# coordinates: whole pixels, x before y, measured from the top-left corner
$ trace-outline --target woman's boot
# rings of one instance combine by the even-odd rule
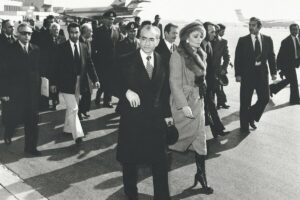
[[[206,174],[205,167],[205,155],[200,155],[196,153],[195,154],[195,160],[197,168],[197,173],[195,175],[194,183],[193,187],[195,187],[199,181],[201,185],[206,195],[207,194],[211,194],[213,193],[213,189],[207,184]]]

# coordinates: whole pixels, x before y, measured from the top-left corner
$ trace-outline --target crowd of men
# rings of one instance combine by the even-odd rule
[[[124,58],[141,48],[153,50],[159,54],[165,67],[164,72],[168,78],[169,70],[168,66],[171,55],[177,48],[175,42],[178,32],[178,26],[169,22],[163,29],[159,15],[155,15],[155,22],[143,21],[137,16],[133,22],[126,23],[120,22],[117,27],[114,23],[116,15],[112,10],[104,14],[101,24],[96,22],[80,24],[72,23],[68,25],[67,30],[69,36],[67,40],[63,31],[54,16],[49,16],[44,20],[43,27],[39,29],[32,23],[22,23],[18,25],[15,36],[14,22],[10,20],[3,20],[0,38],[0,93],[2,108],[2,120],[5,128],[4,141],[8,146],[11,142],[17,125],[24,124],[25,130],[25,141],[24,152],[34,156],[40,156],[41,152],[37,149],[38,139],[38,111],[55,110],[59,102],[59,92],[67,106],[63,134],[72,134],[74,140],[77,145],[81,144],[84,133],[80,121],[84,118],[88,118],[93,87],[97,89],[95,104],[100,106],[100,98],[103,93],[103,107],[112,108],[112,96],[117,96],[120,100],[116,109],[117,114],[124,112],[124,101],[129,101],[132,107],[137,107],[141,103],[137,101],[136,94],[124,91],[123,76],[121,67],[127,62]],[[291,89],[290,104],[300,104],[296,70],[299,66],[300,60],[299,28],[297,24],[290,25],[290,35],[283,40],[276,60],[271,37],[259,33],[262,26],[260,19],[252,17],[249,23],[250,34],[239,39],[235,54],[235,71],[236,81],[241,83],[240,98],[240,117],[241,133],[250,133],[249,126],[256,130],[256,124],[260,119],[269,100],[269,96],[277,93],[289,83]],[[201,46],[207,55],[205,99],[205,110],[206,124],[210,126],[214,138],[228,134],[218,114],[218,109],[228,109],[227,99],[223,87],[228,85],[227,69],[230,64],[230,58],[227,41],[223,38],[226,27],[222,24],[214,24],[210,22],[205,22],[206,37]],[[157,47],[148,45],[154,40],[145,30],[141,35],[142,28],[156,26],[160,31],[160,39]],[[279,69],[283,81],[269,85],[268,77],[269,71],[272,76],[272,80],[276,80],[277,68]],[[257,94],[257,102],[251,106],[252,96],[255,89]],[[124,149],[119,154],[118,160],[122,160],[122,156],[129,149]],[[48,89],[49,95],[40,95],[44,87]],[[133,122],[128,120],[128,124],[119,128],[133,130],[127,125]],[[159,175],[162,166],[160,164],[156,175],[160,181]],[[131,166],[125,165],[130,172]],[[131,84],[139,80],[130,80]],[[131,85],[136,89],[141,86]],[[170,87],[166,92],[170,95]],[[129,139],[124,137],[125,142]],[[148,65],[146,60],[144,66]]]

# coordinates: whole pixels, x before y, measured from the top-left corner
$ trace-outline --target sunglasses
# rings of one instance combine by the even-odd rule
[[[31,36],[33,34],[30,32],[20,32],[21,35],[27,35]]]

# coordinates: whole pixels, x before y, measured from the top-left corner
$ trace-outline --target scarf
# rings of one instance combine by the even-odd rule
[[[197,48],[196,52],[186,41],[181,41],[179,45],[177,50],[180,55],[183,56],[187,68],[191,70],[195,75],[196,77],[205,76],[206,64],[205,60],[207,55],[205,53],[201,48]]]

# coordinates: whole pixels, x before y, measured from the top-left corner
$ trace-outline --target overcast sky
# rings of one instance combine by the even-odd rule
[[[139,14],[144,19],[152,19],[155,14],[160,14],[162,18],[168,19],[185,20],[197,19],[198,18],[204,21],[207,20],[214,20],[230,22],[236,22],[237,18],[233,9],[241,9],[246,18],[254,16],[260,17],[262,19],[300,19],[300,0],[152,0],[151,3],[144,3],[144,11]],[[98,7],[110,5],[114,0],[52,0],[53,4],[71,8],[72,7]]]

